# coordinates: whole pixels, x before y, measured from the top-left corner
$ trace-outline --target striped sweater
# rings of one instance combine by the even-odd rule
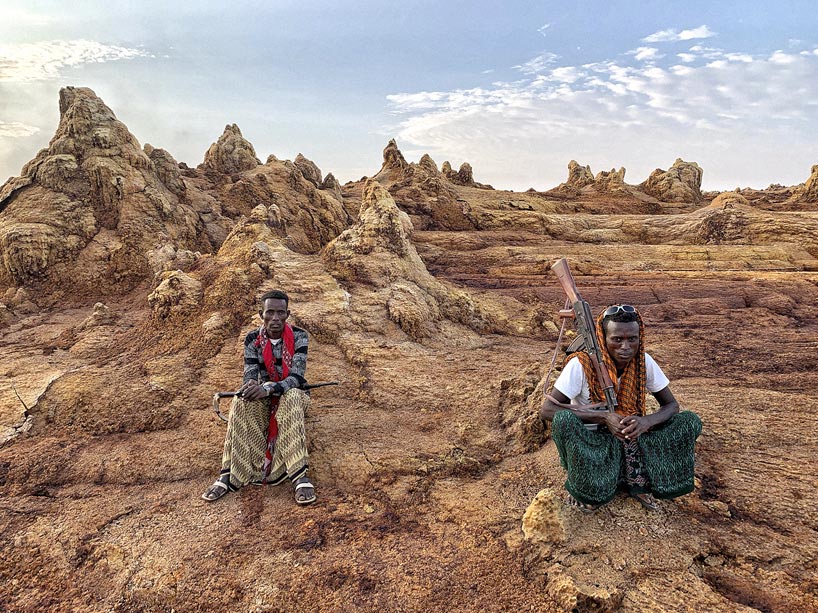
[[[305,330],[292,325],[294,340],[294,354],[292,364],[287,378],[272,385],[265,385],[273,395],[280,395],[293,388],[299,388],[306,384],[305,374],[307,361],[308,345],[308,336]],[[255,347],[255,342],[259,335],[259,329],[255,329],[246,335],[244,343],[244,368],[243,379],[244,383],[253,380],[263,385],[270,382],[270,378],[265,368],[263,354],[263,346]],[[280,377],[282,373],[282,342],[273,343],[273,354],[275,361],[275,367]]]

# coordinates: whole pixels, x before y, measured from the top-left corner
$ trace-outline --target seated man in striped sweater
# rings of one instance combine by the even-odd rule
[[[288,295],[281,290],[266,292],[261,298],[261,327],[248,333],[245,338],[243,384],[232,404],[224,446],[220,476],[201,497],[211,502],[249,483],[279,483],[288,478],[295,484],[295,501],[301,505],[308,505],[316,500],[315,490],[307,475],[307,450],[304,416],[309,403],[309,395],[300,388],[306,384],[305,376],[308,346],[307,331],[285,323],[290,314]]]

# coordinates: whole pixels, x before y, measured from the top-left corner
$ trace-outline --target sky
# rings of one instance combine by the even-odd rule
[[[20,170],[52,137],[59,122],[58,90],[66,85],[92,87],[140,142],[167,149],[176,159],[195,167],[228,123],[237,123],[263,163],[270,153],[287,160],[301,153],[344,183],[377,173],[385,144],[393,137],[409,162],[428,152],[439,166],[447,159],[455,169],[468,160],[478,181],[502,189],[550,189],[565,180],[570,159],[597,171],[626,167],[626,183],[639,184],[656,168],[667,169],[678,157],[703,167],[703,190],[804,183],[818,159],[818,14],[813,1],[576,1],[404,0],[400,2],[298,0],[165,2],[1,0],[0,7],[0,183]]]

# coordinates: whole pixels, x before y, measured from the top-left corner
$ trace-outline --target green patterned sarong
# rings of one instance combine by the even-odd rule
[[[607,503],[614,497],[620,484],[624,482],[624,462],[623,445],[603,426],[595,431],[587,429],[582,421],[571,411],[565,410],[555,414],[552,424],[552,435],[559,452],[561,464],[567,471],[566,489],[578,501],[585,504],[598,505]],[[642,467],[649,478],[645,489],[658,498],[672,498],[691,492],[693,488],[694,444],[702,429],[700,418],[694,412],[686,411],[673,416],[669,421],[638,437]]]

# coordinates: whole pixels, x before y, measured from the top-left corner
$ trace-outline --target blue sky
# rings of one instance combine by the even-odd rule
[[[705,189],[801,183],[818,160],[818,15],[812,2],[555,2],[406,0],[400,3],[343,1],[187,2],[58,2],[5,0],[0,7],[0,181],[15,174],[52,136],[58,121],[58,90],[66,84],[93,88],[141,142],[167,149],[179,160],[195,166],[227,123],[237,123],[263,162],[270,153],[292,160],[299,151],[344,182],[377,172],[385,143],[393,137],[410,161],[427,152],[438,162],[472,163],[476,179],[504,189],[551,188],[565,179],[569,159],[590,165],[594,172],[625,166],[627,183],[641,183],[655,167],[667,168],[678,156],[703,166]]]

